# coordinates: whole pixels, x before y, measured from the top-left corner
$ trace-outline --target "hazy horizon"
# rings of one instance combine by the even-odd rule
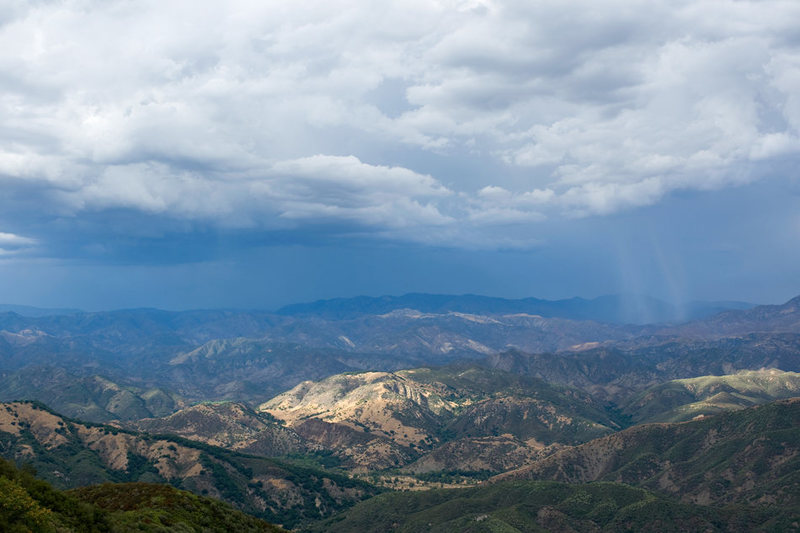
[[[623,301],[643,306],[648,303],[661,303],[674,306],[678,313],[684,311],[681,306],[704,304],[721,304],[758,306],[763,305],[781,305],[797,296],[791,296],[774,302],[758,302],[728,299],[720,300],[695,300],[684,302],[673,302],[644,294],[632,294],[628,293],[612,294],[605,294],[592,297],[585,297],[578,295],[562,298],[555,298],[551,299],[534,296],[525,296],[513,297],[474,293],[404,293],[402,294],[359,294],[348,296],[336,296],[329,298],[288,302],[275,307],[174,307],[170,308],[147,305],[132,307],[122,307],[84,308],[73,306],[66,306],[52,307],[4,301],[0,302],[0,312],[14,308],[37,310],[42,311],[71,311],[93,313],[145,309],[151,309],[161,311],[178,312],[213,310],[277,313],[286,307],[326,302],[354,300],[362,298],[374,299],[391,298],[420,295],[426,296],[461,297],[474,297],[507,300],[511,301],[532,299],[553,302],[564,302],[576,299],[590,301],[606,298],[619,298]]]

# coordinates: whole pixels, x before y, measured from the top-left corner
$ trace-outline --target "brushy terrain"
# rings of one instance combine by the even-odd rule
[[[720,508],[681,503],[649,491],[615,483],[596,483],[577,485],[553,482],[517,481],[473,488],[386,493],[361,503],[345,512],[307,528],[307,532],[343,533],[347,532],[376,533],[390,531],[402,533],[497,533],[564,531],[606,531],[711,532],[790,531],[797,528],[797,515],[788,511],[734,506]]]
[[[526,467],[497,476],[495,480],[522,479],[547,480],[580,483],[599,481],[621,482],[680,497],[684,502],[715,505],[734,504],[769,505],[796,508],[800,507],[800,397],[684,423],[640,425],[584,444],[559,451]]]
[[[0,450],[3,456],[20,464],[30,463],[43,479],[62,490],[109,482],[124,483],[129,482],[166,483],[201,495],[223,500],[240,510],[271,522],[291,527],[300,522],[324,518],[378,492],[374,486],[343,475],[262,457],[240,453],[174,436],[155,436],[104,425],[84,423],[62,417],[40,404],[29,402],[0,403]]]
[[[194,532],[279,532],[283,530],[239,511],[222,502],[199,496],[165,485],[141,483],[107,484],[70,491],[59,491],[46,482],[35,478],[34,473],[30,468],[19,469],[11,462],[0,459],[0,531],[12,533],[38,532],[87,532],[164,532],[171,531]]]

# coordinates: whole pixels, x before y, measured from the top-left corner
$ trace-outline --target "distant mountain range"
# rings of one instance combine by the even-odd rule
[[[38,317],[60,315],[66,315],[79,313],[83,313],[84,311],[78,309],[62,308],[44,308],[22,305],[4,304],[0,304],[0,313],[5,312],[12,312],[22,316],[33,317]]]
[[[576,298],[557,300],[549,300],[533,298],[509,299],[468,294],[464,295],[445,295],[412,293],[400,296],[339,298],[285,306],[276,311],[279,315],[314,317],[336,320],[351,319],[366,315],[381,315],[404,309],[411,309],[425,313],[443,313],[454,312],[484,315],[528,314],[551,318],[561,318],[627,324],[646,324],[672,322],[681,322],[707,317],[726,310],[737,310],[753,308],[755,304],[733,301],[711,302],[690,302],[681,308],[652,297],[636,295],[608,295],[592,299]]]
[[[74,308],[46,308],[9,304],[0,304],[0,313],[10,312],[25,317],[37,317],[75,315],[102,315],[110,313],[159,313],[163,319],[167,314],[183,315],[177,322],[187,323],[194,317],[209,313],[224,314],[229,316],[246,315],[262,316],[272,314],[283,316],[314,317],[332,320],[352,319],[365,315],[379,315],[409,308],[424,313],[441,314],[451,312],[485,315],[508,314],[529,314],[552,318],[561,318],[627,324],[645,324],[688,321],[706,317],[728,310],[741,310],[756,307],[752,303],[737,301],[694,301],[678,306],[650,296],[629,294],[609,295],[588,299],[578,297],[556,300],[533,298],[511,299],[469,294],[454,295],[410,293],[399,296],[388,295],[377,297],[362,296],[322,300],[283,306],[273,313],[258,310],[254,311],[233,310],[223,311],[207,311],[203,310],[170,312],[151,309],[136,309],[101,312],[88,312]]]
[[[800,371],[796,364],[800,314],[796,298],[782,305],[730,311],[679,325],[628,325],[523,314],[473,314],[455,311],[432,312],[404,309],[340,319],[238,311],[200,311],[172,312],[147,309],[34,317],[24,317],[14,313],[0,313],[0,400],[39,399],[69,413],[100,421],[141,415],[140,404],[154,416],[166,414],[152,400],[179,408],[177,401],[235,400],[258,404],[306,379],[317,380],[333,374],[356,371],[392,371],[468,359],[558,383],[604,390],[611,395],[627,394],[666,380],[770,367]],[[99,376],[126,391],[105,408],[107,388],[96,389],[84,379]],[[132,400],[129,394],[146,394],[148,399]]]

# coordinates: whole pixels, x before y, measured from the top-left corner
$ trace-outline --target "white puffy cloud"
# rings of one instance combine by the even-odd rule
[[[34,244],[36,240],[11,233],[0,232],[0,246],[28,246]]]
[[[283,161],[239,172],[199,171],[153,162],[106,166],[101,174],[61,194],[61,204],[74,213],[91,210],[126,208],[149,213],[209,222],[226,227],[273,229],[297,227],[302,221],[316,223],[344,222],[373,226],[379,229],[415,227],[448,223],[452,220],[441,213],[431,201],[452,193],[431,177],[404,168],[369,165],[352,156],[344,157],[317,155],[310,157]]]
[[[79,220],[85,213],[120,208],[184,220],[200,220],[228,228],[300,228],[308,224],[340,224],[349,231],[432,243],[537,242],[536,222],[546,217],[597,215],[654,204],[675,190],[711,190],[762,179],[773,161],[797,158],[800,146],[800,3],[780,0],[590,1],[420,1],[386,2],[122,1],[69,0],[61,2],[9,2],[0,9],[0,187],[40,190],[41,212]],[[433,174],[420,170],[424,152],[455,160],[467,152],[495,170],[486,175],[464,176],[441,167]]]
[[[34,239],[18,235],[12,233],[0,232],[0,257],[4,256],[15,255],[23,251],[36,245],[36,240]]]

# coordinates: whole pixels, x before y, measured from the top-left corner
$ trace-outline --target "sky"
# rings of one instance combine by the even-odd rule
[[[6,0],[0,4],[0,303],[96,309],[155,307],[173,309],[229,307],[272,309],[284,304],[323,298],[420,292],[556,298],[623,293],[648,294],[679,304],[694,300],[739,300],[779,304],[800,292],[800,1],[728,0],[321,1]]]

